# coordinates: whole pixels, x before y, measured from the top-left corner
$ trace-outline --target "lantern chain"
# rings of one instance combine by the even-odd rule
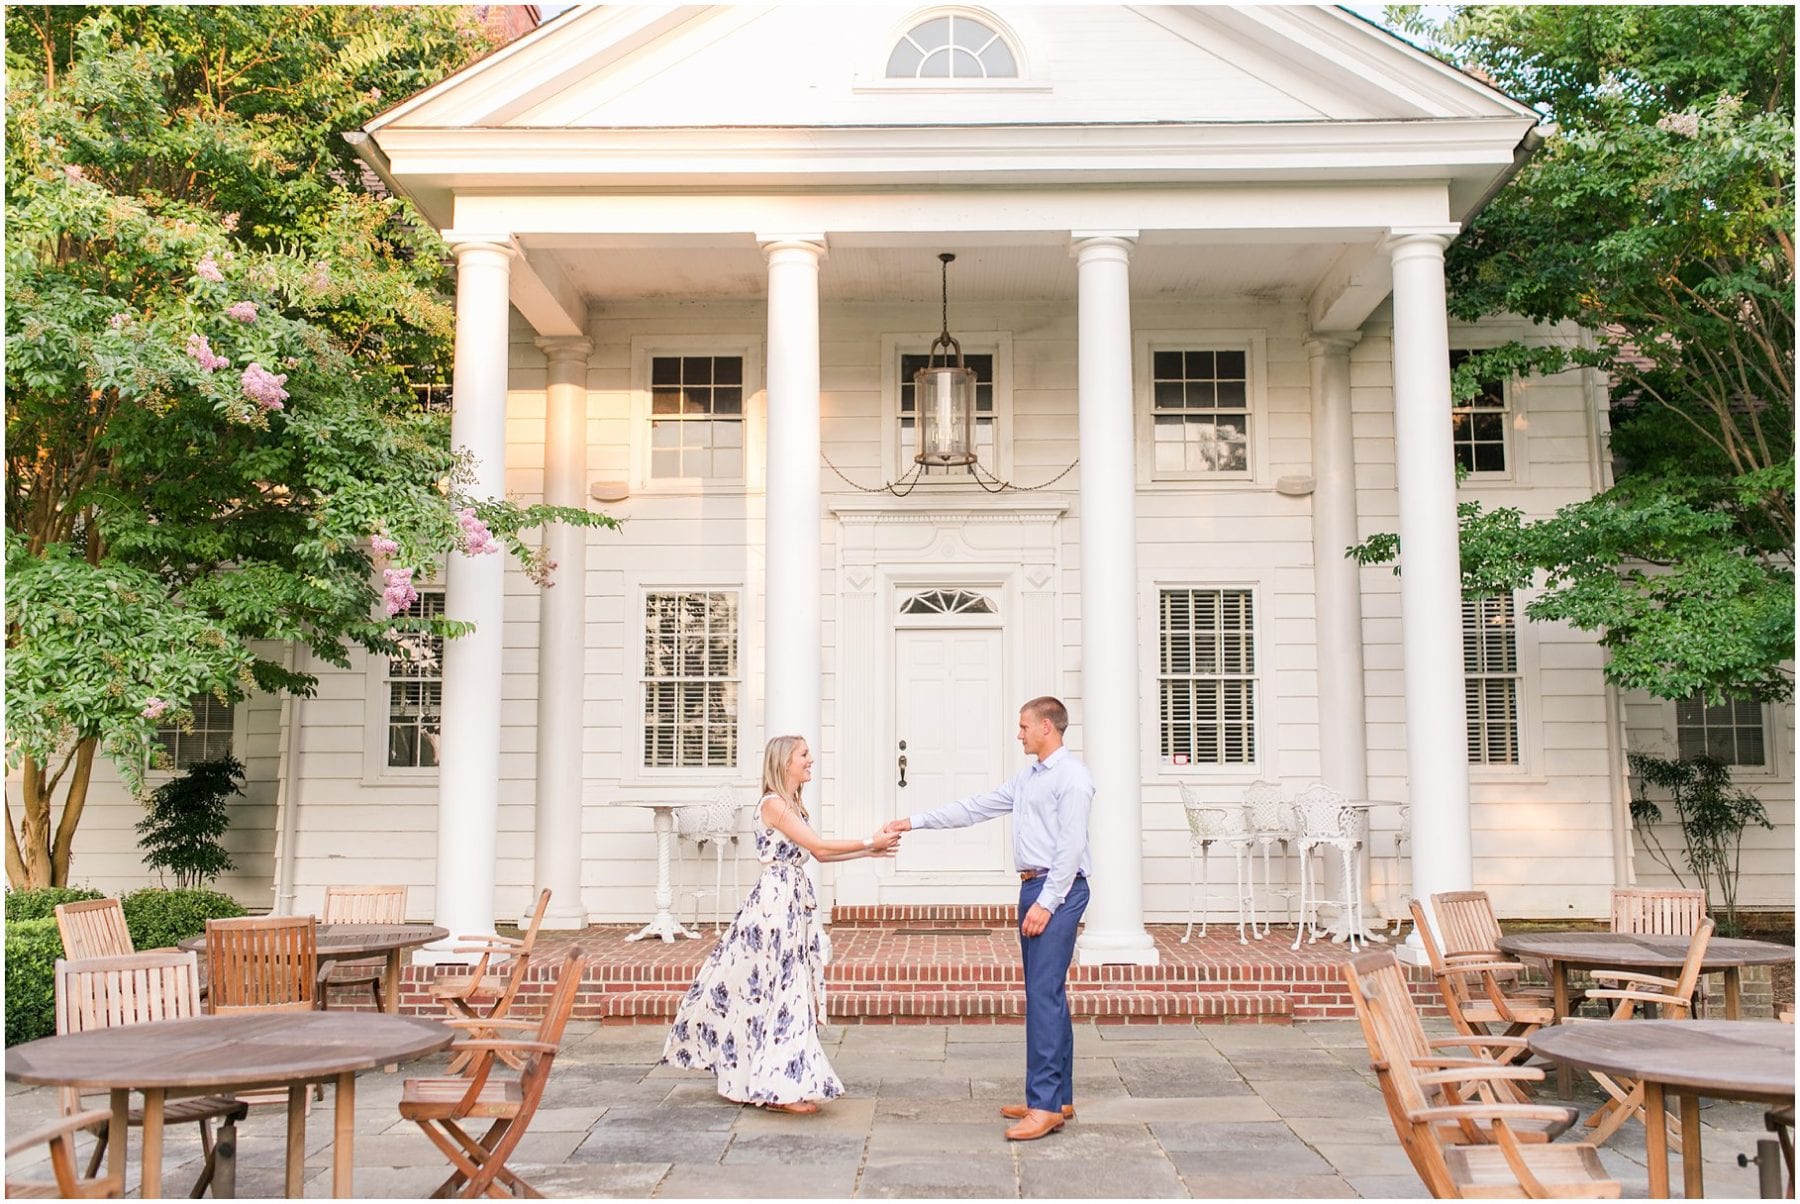
[[[864,486],[848,477],[821,449],[821,458],[837,477],[852,488],[862,493],[873,494],[886,492],[898,497],[908,496],[923,478],[924,465],[915,464],[913,469],[896,480],[876,487]],[[994,476],[975,462],[969,466],[969,474],[985,492],[996,494],[1008,492],[1030,492],[1045,489],[1060,481],[1079,465],[1078,457],[1052,478],[1037,485],[1021,486]]]

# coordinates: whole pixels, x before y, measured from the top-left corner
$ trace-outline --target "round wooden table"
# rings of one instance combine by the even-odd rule
[[[332,963],[364,957],[385,956],[381,1009],[384,1013],[397,1014],[399,1001],[400,955],[403,950],[445,940],[450,934],[445,927],[419,924],[319,924],[316,929],[317,950],[321,973]],[[205,936],[199,936],[179,943],[178,948],[205,956]]]
[[[1699,1101],[1700,1096],[1792,1105],[1795,1097],[1795,1026],[1774,1021],[1694,1020],[1634,1020],[1614,1023],[1587,1023],[1539,1029],[1527,1039],[1532,1052],[1565,1065],[1638,1080],[1644,1084],[1646,1116],[1661,1116],[1668,1093],[1679,1097],[1685,1197],[1704,1196]],[[1652,1122],[1646,1126],[1650,1197],[1668,1198],[1667,1126]]]
[[[6,1050],[6,1078],[23,1083],[110,1091],[112,1115],[110,1153],[112,1170],[122,1175],[126,1159],[128,1099],[134,1089],[144,1095],[141,1198],[160,1198],[164,1108],[167,1099],[278,1087],[288,1088],[286,1196],[302,1197],[305,1160],[306,1091],[313,1082],[336,1082],[333,1195],[341,1199],[353,1195],[355,1075],[359,1071],[406,1061],[447,1047],[457,1034],[439,1021],[366,1013],[340,1012],[289,1012],[231,1015],[125,1026],[43,1038]]]
[[[1641,970],[1674,978],[1685,960],[1689,937],[1600,932],[1548,932],[1505,935],[1498,941],[1499,950],[1516,958],[1527,958],[1549,962],[1556,1018],[1568,1015],[1567,971],[1572,968]],[[1747,966],[1779,964],[1794,961],[1794,947],[1762,941],[1716,937],[1710,941],[1702,965],[1703,973],[1724,972],[1726,1019],[1739,1019],[1742,969]]]

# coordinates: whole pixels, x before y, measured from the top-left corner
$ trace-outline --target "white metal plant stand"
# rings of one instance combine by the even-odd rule
[[[1247,944],[1252,936],[1260,940],[1263,934],[1257,927],[1254,899],[1254,864],[1252,848],[1255,838],[1250,828],[1248,810],[1244,803],[1212,803],[1201,799],[1184,782],[1180,787],[1190,831],[1189,920],[1181,943],[1190,941],[1195,925],[1195,912],[1197,904],[1201,918],[1199,926],[1203,938],[1207,933],[1206,917],[1212,897],[1208,867],[1208,854],[1213,843],[1224,844],[1232,850],[1235,870],[1235,891],[1230,897],[1235,903],[1240,944]],[[1195,853],[1199,858],[1199,881],[1195,879]]]
[[[672,866],[675,843],[674,811],[683,804],[672,801],[629,801],[622,804],[650,809],[653,813],[657,853],[657,874],[654,901],[657,910],[649,923],[635,933],[626,937],[626,941],[637,941],[650,936],[657,936],[666,943],[672,943],[678,935],[699,939],[700,934],[689,930],[680,924],[672,909],[673,901]]]

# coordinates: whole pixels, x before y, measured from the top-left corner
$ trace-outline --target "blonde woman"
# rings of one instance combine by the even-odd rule
[[[817,1038],[824,1000],[824,961],[813,891],[805,860],[836,861],[893,854],[900,834],[880,831],[862,840],[826,840],[814,833],[801,795],[814,763],[804,738],[783,735],[770,740],[765,751],[755,844],[764,869],[681,1003],[663,1053],[663,1063],[714,1072],[721,1097],[798,1115],[818,1112],[820,1101],[840,1097],[844,1091]]]

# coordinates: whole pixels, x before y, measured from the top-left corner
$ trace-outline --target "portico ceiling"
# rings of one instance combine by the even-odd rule
[[[834,240],[820,270],[820,299],[829,302],[937,302],[940,288],[938,251],[955,252],[950,281],[951,303],[1016,300],[1070,301],[1075,297],[1076,271],[1065,241],[1035,245],[982,245],[960,235],[939,239],[916,238],[904,246],[872,246]],[[697,242],[634,240],[607,246],[544,245],[528,238],[521,241],[532,264],[554,263],[569,286],[594,303],[681,299],[761,301],[768,289],[768,269],[758,245],[748,238]],[[1131,290],[1135,299],[1307,297],[1343,252],[1344,244],[1315,242],[1241,242],[1209,245],[1175,244],[1146,233],[1131,264]]]

